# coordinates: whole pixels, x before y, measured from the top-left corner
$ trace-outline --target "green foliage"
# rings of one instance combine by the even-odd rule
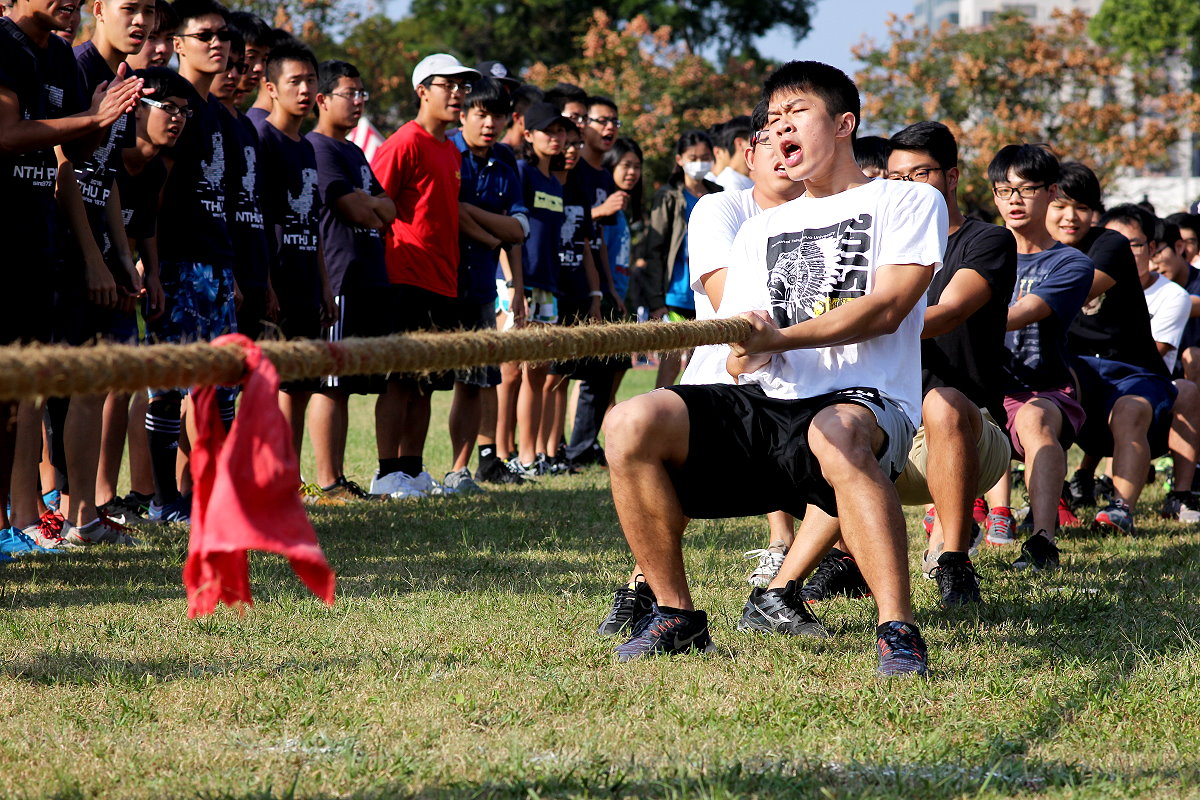
[[[1096,40],[1144,63],[1160,63],[1164,57],[1174,54],[1184,55],[1194,67],[1200,68],[1200,3],[1195,0],[1105,0],[1089,26],[1089,32]]]
[[[412,15],[428,23],[446,49],[476,62],[496,58],[515,70],[537,61],[553,64],[566,63],[578,55],[577,41],[586,31],[596,4],[593,0],[502,0],[487,4],[466,0],[413,0]],[[689,50],[712,49],[721,61],[731,55],[754,56],[753,38],[775,27],[786,26],[799,41],[810,31],[812,0],[777,0],[768,3],[751,0],[695,0],[679,3],[662,0],[619,0],[602,8],[618,21],[643,16],[654,26],[670,26],[673,39],[684,44]]]

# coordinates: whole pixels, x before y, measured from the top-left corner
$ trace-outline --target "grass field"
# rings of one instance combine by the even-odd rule
[[[943,612],[931,581],[914,580],[917,615],[931,649],[932,678],[884,682],[874,677],[873,604],[838,600],[817,608],[834,635],[826,642],[769,638],[733,630],[748,590],[743,551],[763,544],[759,519],[698,523],[688,534],[686,555],[700,606],[710,611],[717,654],[616,665],[594,630],[629,562],[601,470],[476,497],[313,511],[314,524],[339,577],[338,602],[330,610],[308,595],[279,558],[257,555],[251,566],[257,604],[243,618],[225,608],[207,619],[188,621],[180,577],[187,531],[164,527],[147,533],[148,547],[63,556],[0,566],[0,796],[77,798],[492,797],[784,797],[871,798],[1200,796],[1200,667],[1197,659],[1200,534],[1151,519],[1162,490],[1146,496],[1137,540],[1080,532],[1063,540],[1064,570],[1035,578],[1006,568],[1016,553],[991,549],[978,557],[986,604],[974,611]],[[350,462],[352,478],[369,479],[373,457],[366,402],[359,404]],[[428,460],[438,470],[448,464],[441,395]],[[917,516],[910,515],[914,574],[920,550]],[[647,389],[653,373],[630,375],[630,389]]]

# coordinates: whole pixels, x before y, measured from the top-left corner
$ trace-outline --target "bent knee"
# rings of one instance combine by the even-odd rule
[[[1152,420],[1153,414],[1152,406],[1146,398],[1135,395],[1126,395],[1117,399],[1113,406],[1109,419],[1111,428],[1126,430],[1147,428]]]
[[[605,417],[603,427],[607,457],[611,460],[625,458],[633,454],[664,456],[676,454],[679,448],[686,454],[689,427],[687,407],[681,398],[672,391],[660,390],[623,401],[612,408]]]
[[[814,455],[820,463],[827,479],[831,479],[831,473],[843,468],[860,471],[872,465],[878,466],[875,453],[883,443],[884,435],[872,413],[862,406],[844,405],[825,408],[814,417],[809,430],[809,445]]]

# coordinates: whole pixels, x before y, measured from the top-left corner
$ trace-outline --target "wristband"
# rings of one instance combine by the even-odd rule
[[[506,288],[510,289],[514,288],[514,283],[510,280],[506,280],[505,283]]]
[[[603,292],[598,290],[589,292],[589,296],[595,298],[603,298]]]

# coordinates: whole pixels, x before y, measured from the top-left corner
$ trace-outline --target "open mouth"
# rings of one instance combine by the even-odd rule
[[[601,137],[602,141],[608,144],[612,144],[616,138],[614,134],[603,134]]]
[[[782,162],[785,167],[797,165],[801,161],[802,151],[801,146],[793,142],[783,141],[781,147]]]
[[[74,13],[77,7],[75,4],[68,4],[59,6],[56,11],[56,14],[61,17],[70,18]]]
[[[135,30],[130,32],[129,37],[132,42],[138,43],[142,43],[146,40],[146,35],[144,31],[140,30]]]

